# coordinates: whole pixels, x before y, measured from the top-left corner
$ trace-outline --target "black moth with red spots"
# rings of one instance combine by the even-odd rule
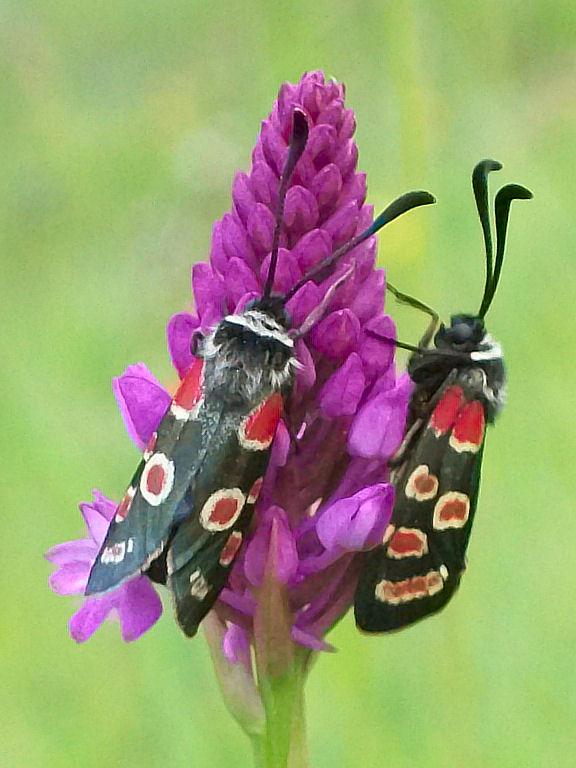
[[[295,108],[287,159],[279,183],[275,228],[268,276],[262,298],[251,302],[243,312],[224,317],[205,338],[194,340],[195,363],[189,369],[150,443],[111,524],[89,577],[85,595],[98,595],[114,589],[140,573],[168,586],[173,596],[178,623],[187,635],[192,637],[221,592],[251,521],[269,459],[271,445],[286,401],[292,389],[297,364],[293,341],[308,331],[322,317],[337,289],[351,272],[351,268],[328,289],[324,299],[297,331],[290,331],[284,304],[310,279],[321,280],[328,276],[339,259],[396,217],[414,207],[435,201],[425,192],[408,193],[391,204],[366,231],[348,241],[306,275],[286,296],[271,296],[277,260],[285,196],[292,174],[308,140],[308,125],[304,112]]]
[[[367,632],[386,632],[401,629],[438,611],[446,605],[457,588],[466,565],[465,556],[477,503],[486,424],[493,422],[504,404],[505,374],[501,348],[484,329],[484,317],[494,296],[501,270],[509,211],[512,200],[533,197],[528,190],[518,185],[506,185],[495,197],[495,217],[497,238],[496,255],[493,265],[487,182],[487,172],[502,168],[499,163],[486,159],[475,167],[472,178],[475,196],[485,241],[487,272],[484,296],[477,316],[454,315],[448,328],[442,324],[436,333],[438,316],[424,304],[388,286],[400,301],[431,314],[432,320],[418,347],[395,343],[412,351],[407,369],[415,385],[410,402],[404,440],[391,462],[396,497],[391,520],[381,545],[369,553],[355,594],[355,616],[358,627]]]

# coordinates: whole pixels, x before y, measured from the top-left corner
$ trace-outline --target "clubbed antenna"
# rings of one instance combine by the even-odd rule
[[[489,214],[487,174],[492,170],[498,170],[502,167],[500,163],[492,160],[484,160],[477,164],[473,172],[472,181],[476,202],[484,236],[486,255],[486,279],[484,292],[479,312],[479,317],[484,318],[492,302],[500,277],[503,261],[510,208],[513,199],[532,199],[532,193],[524,187],[516,184],[508,184],[498,192],[495,199],[495,223],[497,244],[495,261],[493,262],[492,241]]]
[[[293,114],[292,132],[290,138],[288,155],[283,169],[280,178],[275,219],[275,224],[269,269],[263,295],[265,299],[270,297],[273,285],[277,263],[280,235],[284,212],[285,200],[289,182],[296,165],[304,150],[307,142],[309,130],[306,116],[301,109],[295,108]]]
[[[414,208],[436,202],[435,198],[429,193],[425,191],[413,191],[404,194],[392,202],[375,220],[372,225],[363,232],[349,240],[306,274],[289,292],[286,296],[286,302],[308,281],[322,276],[326,273],[344,256],[396,218]]]
[[[481,160],[474,168],[472,175],[472,184],[478,212],[483,232],[486,256],[486,275],[484,296],[488,291],[492,281],[493,261],[493,251],[491,231],[489,211],[488,188],[488,172],[495,171],[502,169],[502,165],[497,161],[489,159]]]

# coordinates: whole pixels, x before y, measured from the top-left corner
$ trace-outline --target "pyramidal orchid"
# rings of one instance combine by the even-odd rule
[[[288,152],[295,109],[306,115],[308,141],[291,177],[285,197],[273,291],[289,297],[286,308],[296,333],[297,379],[277,429],[253,524],[214,608],[204,622],[216,670],[228,707],[254,741],[260,765],[307,765],[302,726],[302,685],[313,652],[332,650],[324,636],[351,605],[364,553],[381,543],[390,517],[394,495],[386,462],[401,441],[411,387],[408,377],[396,377],[393,356],[394,323],[384,312],[385,273],[375,268],[376,237],[367,235],[355,248],[345,247],[358,234],[375,231],[372,208],[365,204],[366,176],[356,170],[355,114],[344,106],[344,87],[311,71],[297,85],[283,84],[269,117],[262,123],[249,173],[237,172],[232,186],[233,209],[214,225],[209,261],[195,264],[191,273],[195,312],[173,315],[167,329],[169,354],[181,380],[194,362],[194,337],[210,331],[224,316],[241,311],[251,300],[262,296],[270,273],[280,179]],[[161,612],[160,600],[146,575],[140,575],[106,595],[88,598],[70,622],[70,632],[76,641],[86,641],[110,613],[119,615],[124,640],[134,640],[157,621]],[[46,556],[58,566],[49,583],[60,594],[84,594],[89,573],[117,505],[95,490],[93,502],[80,505],[90,537],[54,547]],[[128,433],[139,449],[143,451],[169,406],[172,398],[142,363],[130,366],[112,384]]]

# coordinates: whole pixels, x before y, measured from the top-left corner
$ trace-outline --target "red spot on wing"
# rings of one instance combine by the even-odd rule
[[[220,489],[214,492],[205,502],[200,513],[200,522],[203,527],[211,532],[215,532],[225,530],[232,526],[241,513],[246,500],[245,496],[239,488],[231,489]]]
[[[150,468],[147,474],[146,481],[146,485],[147,489],[151,494],[158,495],[162,492],[166,478],[166,474],[164,468],[159,464],[153,464]]]
[[[242,543],[242,532],[236,531],[231,533],[222,550],[219,560],[220,564],[225,567],[231,564],[235,557]]]
[[[120,503],[117,508],[115,515],[116,522],[120,522],[124,520],[127,516],[130,510],[131,505],[135,494],[135,488],[131,487],[126,491]]]
[[[157,438],[157,434],[155,431],[148,442],[144,451],[144,458],[149,458],[155,450]]]
[[[399,528],[393,535],[388,547],[388,555],[394,557],[399,558],[412,556],[419,557],[428,551],[426,535],[421,531],[417,529]]]
[[[485,422],[484,408],[480,401],[475,400],[466,404],[459,414],[456,421],[450,440],[450,444],[455,450],[476,452],[480,447],[482,443],[484,434]]]
[[[187,372],[178,389],[173,399],[173,404],[189,411],[200,401],[203,393],[203,379],[204,363],[203,359],[197,358]]]
[[[438,436],[446,433],[451,430],[454,426],[464,401],[464,396],[461,387],[454,385],[448,387],[432,414],[430,424]]]
[[[279,393],[275,393],[254,410],[242,424],[240,428],[240,442],[247,448],[254,450],[264,450],[270,446],[274,437],[278,423],[282,413],[283,407],[283,402],[282,397]]]
[[[395,582],[383,580],[377,584],[375,592],[376,598],[382,602],[387,602],[393,605],[397,605],[408,602],[412,600],[432,596],[442,590],[444,585],[444,581],[441,574],[437,571],[431,571],[426,574]]]
[[[420,494],[427,494],[433,491],[437,486],[437,479],[433,476],[424,474],[420,474],[414,478],[413,483],[415,490]]]
[[[462,528],[467,523],[470,509],[470,500],[468,496],[462,492],[452,491],[441,496],[435,506],[433,517],[433,528],[440,530],[444,530],[450,528]]]
[[[226,526],[237,514],[239,503],[237,499],[228,497],[230,498],[222,498],[215,503],[209,515],[209,519],[210,523],[222,526]]]
[[[248,494],[247,499],[247,503],[254,504],[258,500],[262,487],[264,478],[260,476],[253,484]]]
[[[459,521],[466,519],[468,512],[468,506],[463,500],[453,500],[443,504],[440,511],[439,519],[443,521],[450,521],[454,520]]]

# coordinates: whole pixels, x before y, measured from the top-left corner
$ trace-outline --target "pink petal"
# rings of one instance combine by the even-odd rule
[[[61,595],[84,594],[92,563],[91,561],[78,561],[71,561],[59,567],[57,571],[50,575],[49,580],[49,585],[53,592]]]
[[[312,345],[330,359],[337,360],[347,356],[357,348],[360,331],[360,324],[357,317],[348,309],[342,309],[331,313],[316,325],[309,334]]]
[[[142,362],[135,365],[130,365],[120,377],[113,379],[113,390],[115,395],[129,435],[140,450],[144,449],[168,408],[171,401],[171,397]]]
[[[183,378],[187,370],[191,366],[195,359],[191,351],[191,342],[194,332],[198,329],[200,324],[198,318],[186,312],[173,315],[170,319],[167,326],[167,339],[169,352],[172,362],[178,373],[180,378]]]
[[[314,635],[294,625],[291,630],[291,636],[294,642],[316,651],[333,652],[337,652],[335,647]]]
[[[269,549],[271,545],[272,526],[276,526],[276,552],[273,559],[276,564],[276,579],[282,583],[287,583],[295,573],[298,565],[298,556],[295,542],[285,511],[276,506],[268,509],[260,521],[252,538],[248,545],[245,556],[244,569],[247,579],[255,586],[262,584],[266,563],[269,557]]]
[[[382,541],[383,535],[390,518],[394,496],[393,487],[387,482],[361,489],[353,496],[333,502],[319,517],[316,527],[317,535],[324,547],[328,550],[362,551],[371,549]]]
[[[371,399],[359,410],[352,424],[348,437],[348,445],[351,455],[386,460],[390,458],[398,447],[404,434],[406,415],[408,402],[413,389],[413,385],[408,376],[402,376],[394,388],[382,392]]]
[[[243,664],[247,666],[250,664],[250,642],[248,634],[245,630],[236,624],[232,623],[227,628],[225,632],[222,644],[223,653],[229,662],[233,664]]]
[[[349,355],[346,361],[325,384],[320,394],[320,405],[323,411],[328,417],[349,416],[355,413],[365,388],[365,378],[362,363],[358,354],[354,352]]]
[[[113,607],[113,600],[111,595],[107,595],[102,597],[87,599],[79,610],[73,615],[69,623],[69,630],[72,637],[76,642],[81,643],[89,639],[100,626],[106,618]]]
[[[94,502],[80,502],[79,508],[83,517],[88,530],[98,549],[103,541],[108,530],[110,522],[115,513],[118,505],[106,497],[98,490],[94,488],[93,492]]]
[[[72,561],[83,561],[92,562],[97,553],[97,548],[92,538],[65,542],[57,545],[48,550],[44,555],[45,559],[57,565],[64,565]]]
[[[120,620],[122,637],[126,643],[137,639],[153,625],[160,617],[162,613],[162,603],[150,581],[144,576],[139,576],[121,587],[116,604]]]

